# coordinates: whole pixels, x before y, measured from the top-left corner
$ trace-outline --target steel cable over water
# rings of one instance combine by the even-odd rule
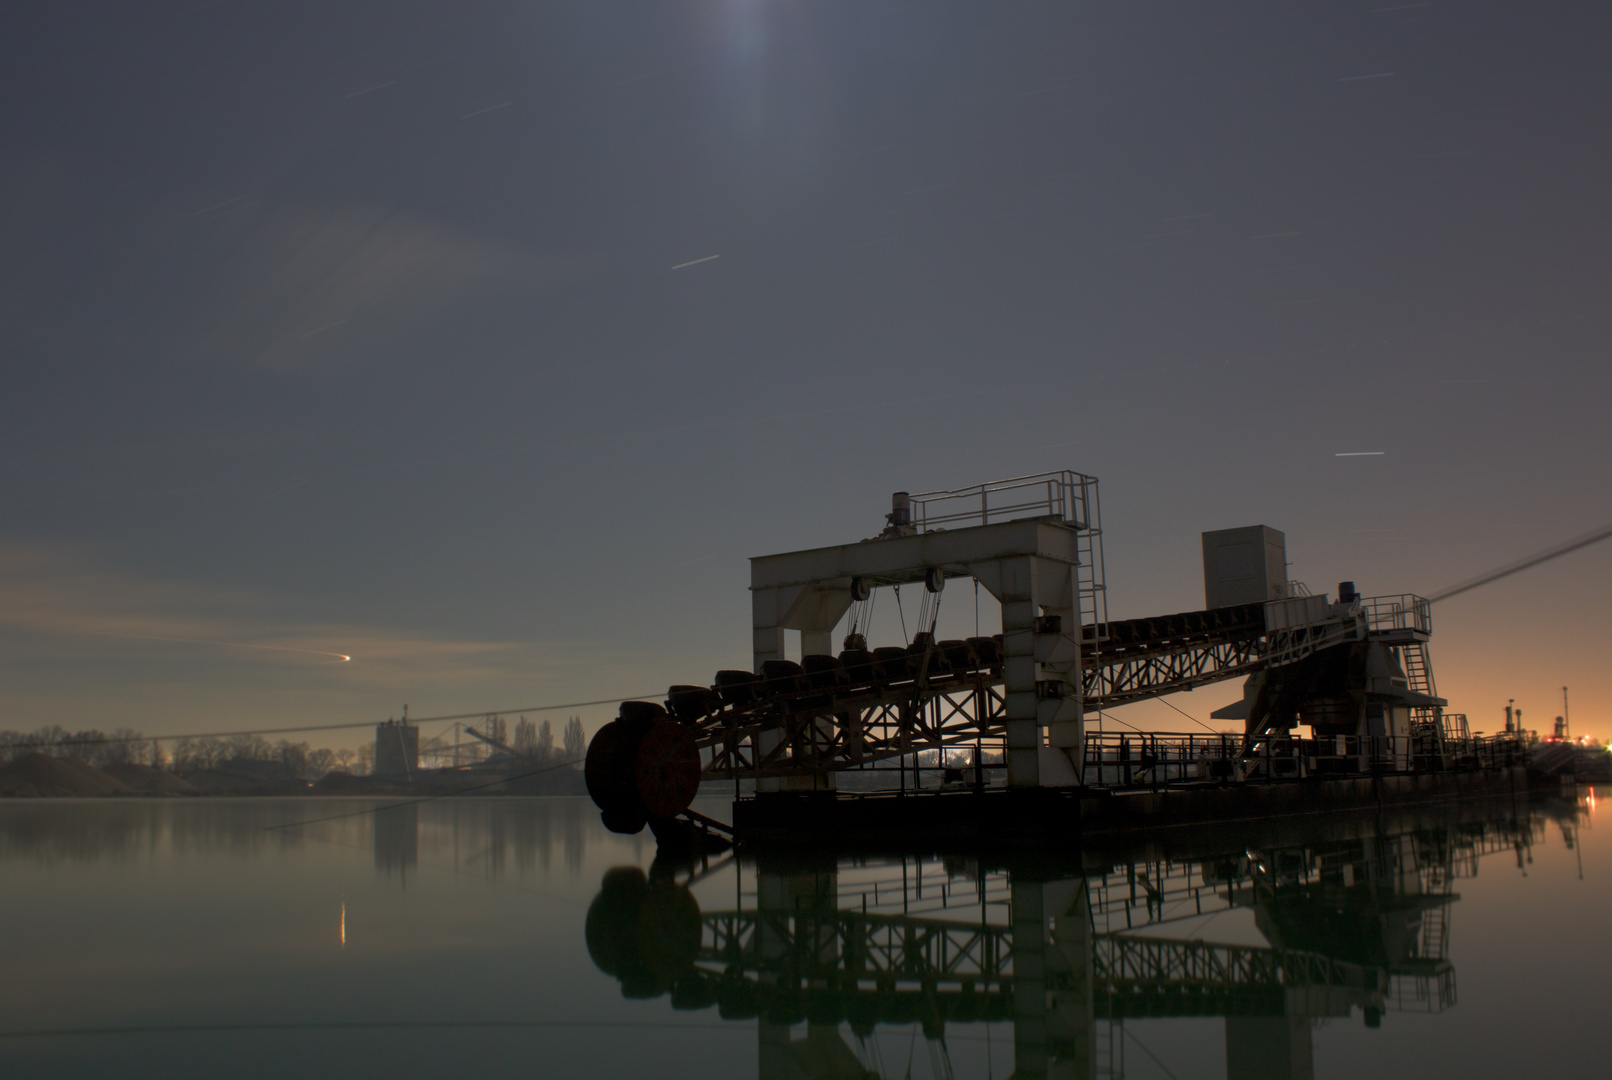
[[[93,739],[69,739],[12,743],[0,748],[13,750],[69,746],[89,746],[151,742],[171,742],[189,739],[224,738],[246,735],[286,734],[355,729],[376,726],[380,721],[368,720],[333,724],[259,729],[240,729],[220,732],[182,733],[124,736],[106,736]],[[549,711],[619,703],[623,701],[658,698],[662,694],[655,692],[611,699],[488,710],[460,714],[407,718],[410,723],[416,724],[485,718],[491,716]]]

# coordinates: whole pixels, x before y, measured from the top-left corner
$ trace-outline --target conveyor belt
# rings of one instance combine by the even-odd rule
[[[1004,701],[1000,636],[933,642],[922,636],[913,646],[806,658],[804,664],[770,660],[759,675],[740,671],[720,672],[712,685],[671,687],[667,703],[671,718],[693,729],[701,750],[706,752],[705,776],[799,775],[856,767],[920,750],[974,745],[1001,739]],[[1101,624],[1083,629],[1083,692],[1086,711],[1096,711],[1251,673],[1262,665],[1263,605],[1252,604]]]

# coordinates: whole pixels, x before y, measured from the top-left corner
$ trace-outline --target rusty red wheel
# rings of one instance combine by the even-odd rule
[[[664,720],[654,726],[639,745],[634,769],[637,796],[650,818],[673,818],[688,808],[698,791],[700,779],[700,758],[694,735],[687,727]]]

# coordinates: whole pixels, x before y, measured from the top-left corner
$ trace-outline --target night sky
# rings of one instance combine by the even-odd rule
[[[1128,618],[1202,606],[1199,531],[1263,522],[1286,532],[1292,574],[1320,592],[1352,578],[1366,594],[1439,589],[1612,521],[1608,346],[1612,338],[1612,9],[1603,3],[871,2],[137,2],[5,4],[0,24],[0,728],[132,726],[171,733],[461,712],[647,693],[749,664],[748,557],[874,535],[894,489],[921,491],[1069,467],[1101,478],[1111,616]],[[1612,542],[1434,606],[1438,689],[1489,732],[1510,697],[1543,729],[1572,685],[1574,731],[1612,736]],[[973,632],[973,592],[955,581],[944,596],[941,630]],[[1172,699],[1199,719],[1239,694],[1233,683]],[[1120,714],[1170,730],[1194,725],[1152,703]],[[886,602],[872,643],[901,640]],[[582,710],[590,730],[613,710]]]

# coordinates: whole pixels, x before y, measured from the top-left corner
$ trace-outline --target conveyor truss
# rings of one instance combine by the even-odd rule
[[[876,769],[907,770],[950,771],[953,783],[984,784],[1002,745],[1005,702],[1001,636],[939,641],[921,633],[906,649],[886,648],[858,657],[806,657],[804,665],[772,661],[763,674],[721,672],[714,687],[673,686],[667,704],[673,717],[696,730],[704,780],[820,776],[827,772]],[[1081,629],[1083,705],[1087,716],[1295,662],[1322,648],[1371,636],[1395,647],[1413,690],[1432,696],[1434,689],[1426,642],[1430,632],[1429,605],[1422,597],[1403,595],[1307,606],[1319,617],[1297,625],[1271,614],[1280,601],[1084,625]],[[1250,760],[1290,757],[1314,757],[1299,740],[1246,740],[1236,735],[1204,733],[1133,733],[1111,728],[1086,733],[1084,781],[1103,786],[1146,787],[1247,776]],[[1468,736],[1464,716],[1426,707],[1415,711],[1414,748],[1406,758],[1417,767],[1488,766],[1511,751]],[[769,749],[758,754],[763,731],[785,734]],[[1047,626],[1047,637],[1066,636],[1062,626]]]

